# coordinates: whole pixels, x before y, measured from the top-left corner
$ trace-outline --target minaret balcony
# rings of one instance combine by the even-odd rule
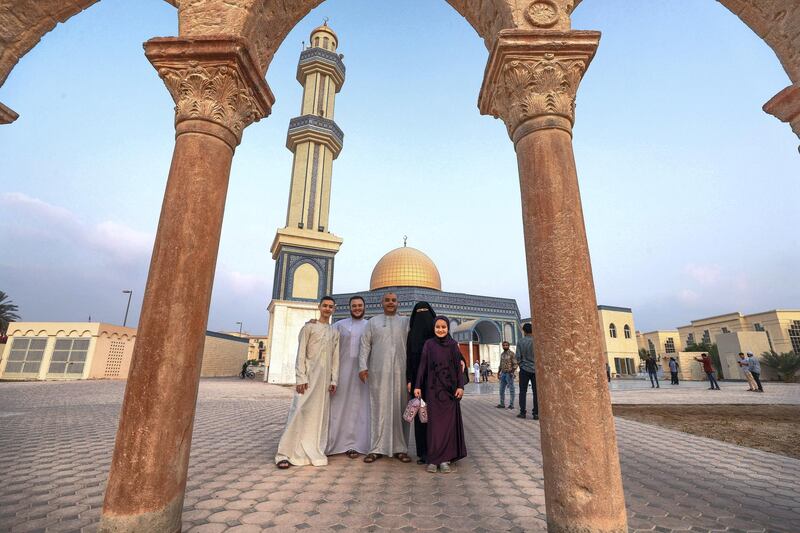
[[[312,73],[319,73],[330,76],[336,85],[336,92],[339,92],[344,82],[346,70],[341,55],[318,47],[312,47],[301,52],[300,58],[297,71],[297,80],[301,85],[305,85],[305,80],[308,75]]]
[[[334,121],[317,115],[304,115],[290,120],[287,138],[287,148],[294,152],[298,144],[305,142],[315,142],[326,145],[333,153],[334,160],[338,156],[343,146],[343,142],[344,134]]]

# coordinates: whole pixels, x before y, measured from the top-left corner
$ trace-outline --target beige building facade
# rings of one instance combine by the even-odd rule
[[[137,329],[96,322],[16,322],[9,327],[7,343],[0,345],[0,380],[65,380],[88,379],[127,379],[137,333]],[[240,372],[242,364],[247,360],[248,340],[210,331],[206,333],[201,371],[201,377],[235,376]]]
[[[602,333],[604,355],[610,368],[610,372],[613,377],[636,375],[639,361],[633,314],[630,308],[603,305],[598,305],[597,310]]]
[[[657,330],[645,333],[636,332],[637,346],[639,350],[643,349],[658,360],[660,360],[665,356],[669,357],[683,350],[678,330]]]
[[[745,315],[739,312],[725,314],[691,321],[689,325],[683,326],[678,328],[680,339],[684,346],[705,343],[717,343],[717,338],[720,334],[750,331],[764,332],[767,338],[769,349],[779,353],[793,351],[800,354],[800,309],[776,309],[769,311]]]

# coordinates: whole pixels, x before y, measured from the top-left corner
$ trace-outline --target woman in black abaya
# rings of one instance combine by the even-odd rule
[[[427,340],[434,337],[434,331],[433,326],[436,315],[428,302],[419,302],[414,306],[410,319],[410,324],[406,347],[407,347],[406,376],[408,393],[412,393],[412,387],[416,380],[423,347]],[[414,434],[418,459],[417,464],[426,464],[427,448],[427,425],[420,422],[419,417],[414,417]]]

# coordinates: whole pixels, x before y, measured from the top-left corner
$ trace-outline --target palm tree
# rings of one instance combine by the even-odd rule
[[[5,335],[11,322],[20,320],[20,316],[17,314],[18,306],[12,302],[4,292],[0,290],[0,335]]]
[[[767,351],[762,354],[762,361],[765,365],[775,369],[782,381],[787,382],[792,382],[796,380],[796,375],[800,367],[800,355],[793,351],[781,353],[780,354],[774,351]]]

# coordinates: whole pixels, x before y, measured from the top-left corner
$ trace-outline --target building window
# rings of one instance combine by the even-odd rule
[[[702,340],[703,344],[709,345],[711,344],[711,340],[709,330],[704,330],[703,333]]]
[[[729,333],[729,329],[726,327],[722,327],[721,329],[722,333]]]
[[[616,327],[614,323],[611,323],[609,326],[609,334],[611,338],[617,338],[617,336]]]
[[[90,341],[89,339],[75,339],[64,338],[56,340],[55,346],[48,371],[48,374],[77,374],[79,375],[83,373]]]
[[[788,331],[793,351],[797,354],[800,354],[800,320],[794,320]]]
[[[665,346],[665,352],[669,354],[670,353],[675,353],[675,348],[674,339],[670,337],[666,339]]]
[[[5,373],[15,373],[34,374],[38,373],[40,368],[47,342],[47,338],[40,338],[21,337],[14,338],[7,364],[5,369]]]
[[[632,375],[636,373],[634,359],[630,358],[624,358],[614,357],[614,364],[615,370],[617,375]]]
[[[691,346],[696,344],[695,341],[694,335],[693,333],[689,333],[687,336],[687,346]]]
[[[754,330],[758,332],[765,331],[763,325],[760,323],[754,323]]]
[[[649,353],[652,357],[655,357],[656,355],[656,350],[653,342],[651,341],[653,340],[648,339]]]
[[[624,327],[624,338],[626,339],[630,339],[631,337],[631,329],[629,325],[625,324]]]

